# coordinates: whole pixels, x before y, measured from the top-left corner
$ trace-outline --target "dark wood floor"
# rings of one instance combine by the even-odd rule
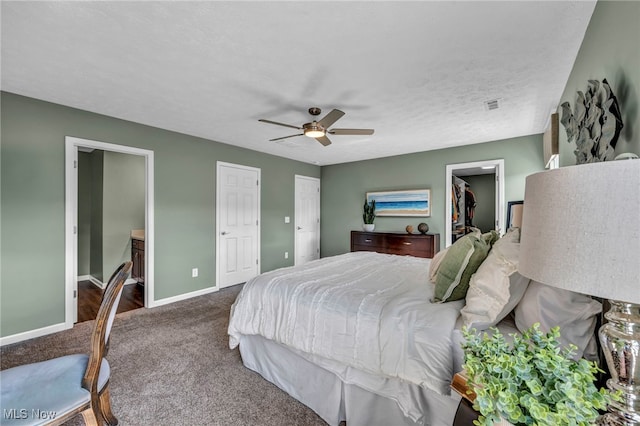
[[[98,287],[89,281],[78,281],[78,322],[82,322],[95,319],[101,302],[103,290]],[[124,286],[121,298],[118,306],[117,313],[124,312],[144,307],[144,287],[137,284],[129,284]]]

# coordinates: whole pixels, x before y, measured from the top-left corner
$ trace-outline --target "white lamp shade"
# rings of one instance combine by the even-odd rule
[[[526,181],[519,265],[519,271],[522,275],[547,285],[589,295],[631,303],[640,304],[640,160],[627,160],[596,163],[565,167],[534,174],[527,177]]]

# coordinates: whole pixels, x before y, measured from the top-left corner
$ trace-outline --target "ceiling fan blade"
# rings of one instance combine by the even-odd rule
[[[264,119],[259,119],[258,121],[271,124],[287,127],[297,129],[303,129],[300,127],[296,126],[278,122],[273,121]]]
[[[332,129],[327,132],[334,135],[371,135],[374,133],[374,129]]]
[[[291,135],[283,137],[275,138],[276,139],[271,139],[268,141],[276,141],[293,137],[302,136],[305,134],[297,134],[295,135]]]
[[[331,142],[326,136],[316,137],[315,139],[322,144],[322,145],[327,146],[331,144]]]
[[[342,110],[334,109],[328,113],[325,117],[318,121],[318,124],[322,126],[325,130],[333,124],[345,114]]]

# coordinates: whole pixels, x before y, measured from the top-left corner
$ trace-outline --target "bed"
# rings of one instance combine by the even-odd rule
[[[348,426],[363,425],[452,425],[460,396],[450,390],[451,377],[461,368],[463,355],[460,349],[462,320],[461,312],[467,309],[465,299],[433,304],[435,287],[431,282],[432,259],[365,251],[358,251],[325,258],[296,267],[284,268],[262,274],[246,283],[232,307],[229,326],[230,348],[239,348],[245,367],[255,371],[312,409],[331,426],[346,421]],[[506,333],[517,331],[514,321],[507,323],[500,317],[496,323]],[[502,306],[503,310],[512,310],[514,306]],[[508,293],[506,300],[513,303]]]

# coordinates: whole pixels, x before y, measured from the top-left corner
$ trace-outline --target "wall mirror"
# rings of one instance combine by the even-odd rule
[[[522,220],[523,205],[524,201],[520,200],[521,201],[512,201],[508,202],[507,207],[507,217],[506,228],[507,230],[513,227],[521,228]]]

